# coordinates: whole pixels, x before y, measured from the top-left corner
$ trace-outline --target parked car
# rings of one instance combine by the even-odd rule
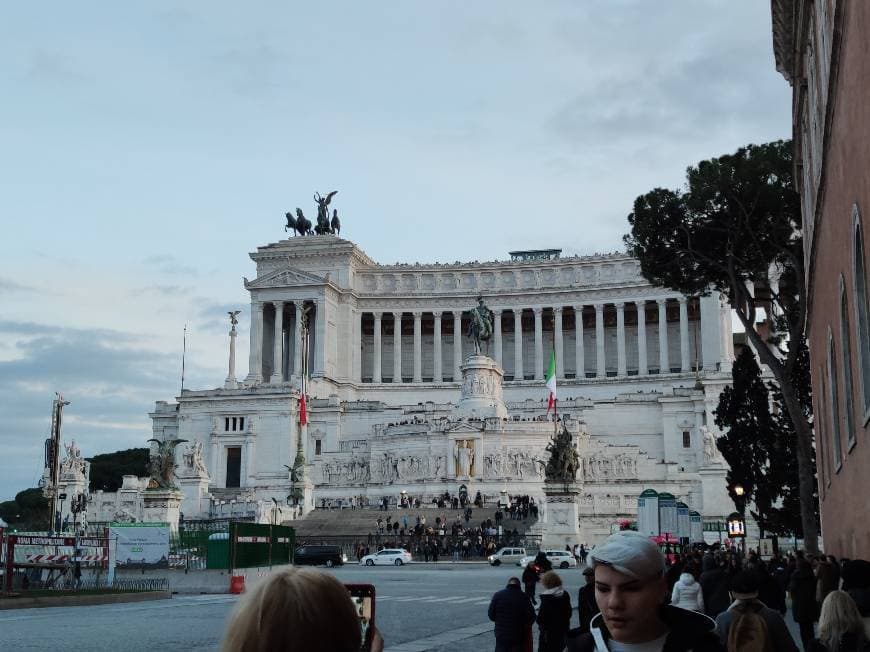
[[[577,566],[576,560],[570,552],[562,550],[549,550],[544,551],[547,558],[554,568],[564,569]],[[518,562],[520,566],[524,568],[535,559],[536,555],[533,555],[524,557]]]
[[[359,563],[369,566],[378,565],[391,565],[400,566],[411,562],[412,558],[411,553],[403,549],[385,549],[378,552],[363,557]]]
[[[305,545],[296,549],[294,556],[294,564],[299,565],[319,565],[324,564],[329,567],[336,565],[343,565],[347,560],[346,555],[343,554],[339,546],[331,545]]]
[[[492,566],[498,566],[503,563],[518,564],[527,554],[525,548],[513,547],[503,547],[493,554],[487,557],[489,562]]]

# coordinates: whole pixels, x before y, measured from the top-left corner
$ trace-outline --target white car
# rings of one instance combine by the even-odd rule
[[[564,569],[577,566],[576,560],[570,552],[562,550],[549,550],[544,551],[547,558],[554,568]],[[536,555],[523,557],[518,563],[524,569],[527,565],[535,560]]]
[[[369,566],[378,565],[390,565],[401,566],[411,562],[412,558],[411,553],[403,549],[385,549],[376,553],[368,555],[362,558],[359,563]]]
[[[503,563],[517,563],[527,555],[525,548],[513,547],[504,547],[488,557],[489,565],[497,566]]]

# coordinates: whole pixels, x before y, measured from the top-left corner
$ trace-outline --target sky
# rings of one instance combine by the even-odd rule
[[[511,249],[562,248],[565,255],[620,251],[633,199],[655,187],[682,187],[687,166],[749,144],[791,137],[790,89],[773,65],[769,3],[756,0],[461,1],[187,2],[109,3],[81,2],[8,3],[0,20],[0,483],[0,502],[38,483],[54,391],[66,397],[63,440],[75,439],[85,457],[146,444],[155,400],[172,400],[179,392],[184,327],[187,331],[186,388],[219,387],[226,375],[228,309],[241,309],[237,377],[246,375],[250,303],[241,278],[256,276],[248,252],[283,238],[284,213],[299,207],[314,218],[313,192],[339,191],[332,203],[342,219],[342,233],[380,263],[503,260]]]

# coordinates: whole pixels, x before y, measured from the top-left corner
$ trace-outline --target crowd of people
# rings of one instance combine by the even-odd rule
[[[578,625],[572,628],[574,608],[562,580],[543,553],[492,597],[487,614],[494,623],[496,652],[532,652],[532,627],[538,623],[540,652],[796,652],[798,648],[785,622],[788,594],[804,652],[870,652],[866,619],[870,619],[870,562],[803,555],[776,556],[764,562],[755,552],[745,557],[736,551],[693,551],[668,563],[656,544],[638,532],[618,532],[591,550],[583,574],[586,581],[577,594]],[[362,635],[357,614],[345,587],[329,574],[293,567],[274,572],[241,600],[229,622],[222,649],[228,652],[282,649],[348,652],[359,650]],[[383,650],[383,638],[375,630],[370,648],[376,652]]]
[[[787,594],[791,600],[792,615],[799,628],[802,647],[807,652],[870,652],[870,563],[863,560],[838,560],[830,556],[808,557],[799,552],[787,557],[776,555],[765,562],[753,551],[745,557],[736,551],[693,551],[668,563],[654,542],[635,532],[619,532],[592,550],[583,573],[585,580],[577,595],[578,626],[571,628],[572,601],[543,553],[527,566],[520,578],[512,578],[507,587],[493,596],[488,615],[495,621],[496,652],[529,652],[532,648],[531,627],[536,620],[539,628],[539,652],[627,650],[658,652],[689,650],[696,652],[797,652],[798,648],[786,624]],[[536,586],[540,585],[540,606],[536,613]]]
[[[499,532],[498,511],[493,518],[485,518],[475,525],[471,523],[473,509],[467,506],[462,515],[457,514],[450,521],[445,514],[436,515],[433,519],[429,519],[423,514],[410,518],[406,515],[394,518],[390,516],[376,518],[374,531],[368,534],[366,541],[358,541],[353,548],[357,560],[382,548],[404,548],[410,551],[418,561],[438,561],[439,557],[450,558],[454,561],[465,560],[475,557],[484,557],[494,553],[500,547],[507,545],[522,545],[522,536],[518,529],[505,527]]]

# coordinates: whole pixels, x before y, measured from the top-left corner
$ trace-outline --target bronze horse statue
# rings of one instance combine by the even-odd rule
[[[311,234],[312,223],[306,219],[301,209],[297,207],[296,212],[297,217],[296,222],[296,231],[302,236]]]

